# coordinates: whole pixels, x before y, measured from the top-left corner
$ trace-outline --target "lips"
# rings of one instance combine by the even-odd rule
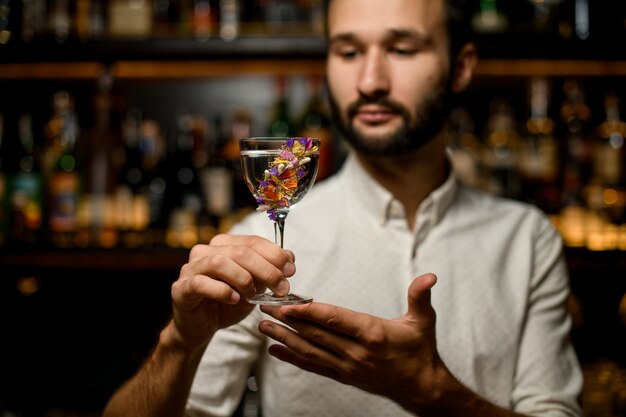
[[[364,123],[371,124],[382,124],[387,122],[397,115],[397,112],[387,107],[376,105],[364,105],[359,108],[355,114],[355,118]]]

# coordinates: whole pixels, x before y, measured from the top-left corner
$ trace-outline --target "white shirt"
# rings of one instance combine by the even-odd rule
[[[438,351],[449,369],[463,384],[495,404],[534,416],[581,416],[576,400],[582,388],[582,377],[575,353],[569,341],[570,322],[566,308],[569,287],[560,238],[545,215],[533,206],[500,198],[464,187],[452,175],[422,203],[416,215],[415,231],[409,230],[403,206],[367,174],[352,155],[338,174],[316,185],[289,214],[285,228],[285,247],[295,252],[297,272],[290,281],[293,292],[313,296],[316,300],[391,319],[407,312],[407,289],[414,277],[427,272],[434,272],[439,279],[432,291],[432,303],[437,315],[436,328]],[[258,332],[257,325],[265,316],[257,309],[241,323],[218,332],[207,349],[196,375],[188,403],[188,416],[230,416],[239,401],[248,374],[255,365],[261,396],[265,417],[379,416],[408,416],[405,410],[389,400],[305,371],[267,355],[268,338]],[[273,240],[273,224],[264,213],[256,213],[231,230],[237,234],[258,234]]]

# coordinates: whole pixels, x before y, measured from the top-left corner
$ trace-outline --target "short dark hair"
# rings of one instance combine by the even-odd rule
[[[471,21],[474,5],[473,0],[444,0],[446,3],[446,24],[449,41],[449,52],[452,63],[458,54],[465,45],[474,41],[472,26]],[[324,0],[325,22],[325,34],[328,35],[328,10],[331,0]]]

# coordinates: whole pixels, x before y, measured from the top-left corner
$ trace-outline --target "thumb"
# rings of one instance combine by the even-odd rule
[[[430,289],[434,286],[437,281],[437,277],[431,273],[426,273],[415,278],[408,288],[408,314],[413,320],[417,320],[432,316],[434,313],[431,303]]]

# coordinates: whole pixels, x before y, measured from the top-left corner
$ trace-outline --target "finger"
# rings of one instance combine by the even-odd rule
[[[176,288],[182,295],[187,294],[199,294],[206,298],[224,300],[229,298],[234,300],[233,291],[245,297],[249,297],[255,294],[257,291],[253,277],[249,270],[228,256],[213,251],[213,255],[202,258],[195,262],[186,264],[181,269],[180,279],[175,284]],[[270,269],[274,267],[266,265],[266,268]],[[250,263],[255,263],[251,259]],[[264,262],[260,259],[258,262]]]
[[[285,360],[299,367],[306,366],[315,366],[316,369],[320,367],[331,369],[339,369],[343,363],[342,359],[331,352],[305,339],[293,330],[279,324],[266,320],[259,323],[259,330],[264,334],[282,344],[284,347],[274,346],[270,347],[270,353],[277,353],[281,355],[281,359]]]
[[[236,304],[240,301],[241,297],[231,286],[221,281],[214,280],[202,275],[195,275],[195,276],[175,282],[172,286],[172,299],[179,309],[190,310],[194,308],[204,299],[212,299],[223,303],[232,305]]]
[[[408,290],[408,315],[414,319],[433,317],[434,312],[431,302],[431,288],[437,283],[437,277],[431,273],[427,273],[414,279]]]
[[[269,287],[279,294],[286,294],[289,290],[289,285],[285,277],[295,274],[295,266],[292,262],[290,254],[265,240],[257,237],[249,237],[252,239],[232,239],[227,239],[231,243],[248,243],[235,245],[213,245],[197,248],[191,257],[194,261],[189,263],[194,267],[194,274],[203,274],[216,279],[220,279],[232,285],[244,294],[254,287],[259,291]],[[245,274],[239,270],[233,270],[233,265],[228,262],[233,261],[249,273]],[[238,272],[237,276],[229,276],[228,272]]]
[[[207,255],[213,248],[220,247],[247,247],[257,252],[277,267],[281,269],[288,263],[295,264],[295,256],[292,251],[282,249],[274,243],[264,238],[254,235],[239,235],[219,234],[212,238],[209,245],[197,245],[192,248],[190,254],[190,262],[193,262]],[[294,271],[288,276],[293,275]]]
[[[297,319],[309,321],[317,324],[335,332],[361,340],[364,332],[369,328],[368,324],[371,320],[371,316],[328,304],[314,302],[302,305],[286,306],[280,307],[280,314],[292,319]]]
[[[342,382],[340,375],[341,375],[337,370],[327,362],[312,361],[285,346],[275,344],[270,346],[268,350],[269,354],[283,361],[291,364],[301,369],[334,379],[340,382]]]
[[[332,330],[318,325],[306,320],[301,320],[283,315],[278,307],[266,306],[261,306],[262,311],[280,321],[281,321],[294,330],[303,338],[312,343],[332,351],[339,357],[345,357],[347,352],[355,351],[360,349],[360,344],[355,341],[355,339],[350,336],[336,332]]]

